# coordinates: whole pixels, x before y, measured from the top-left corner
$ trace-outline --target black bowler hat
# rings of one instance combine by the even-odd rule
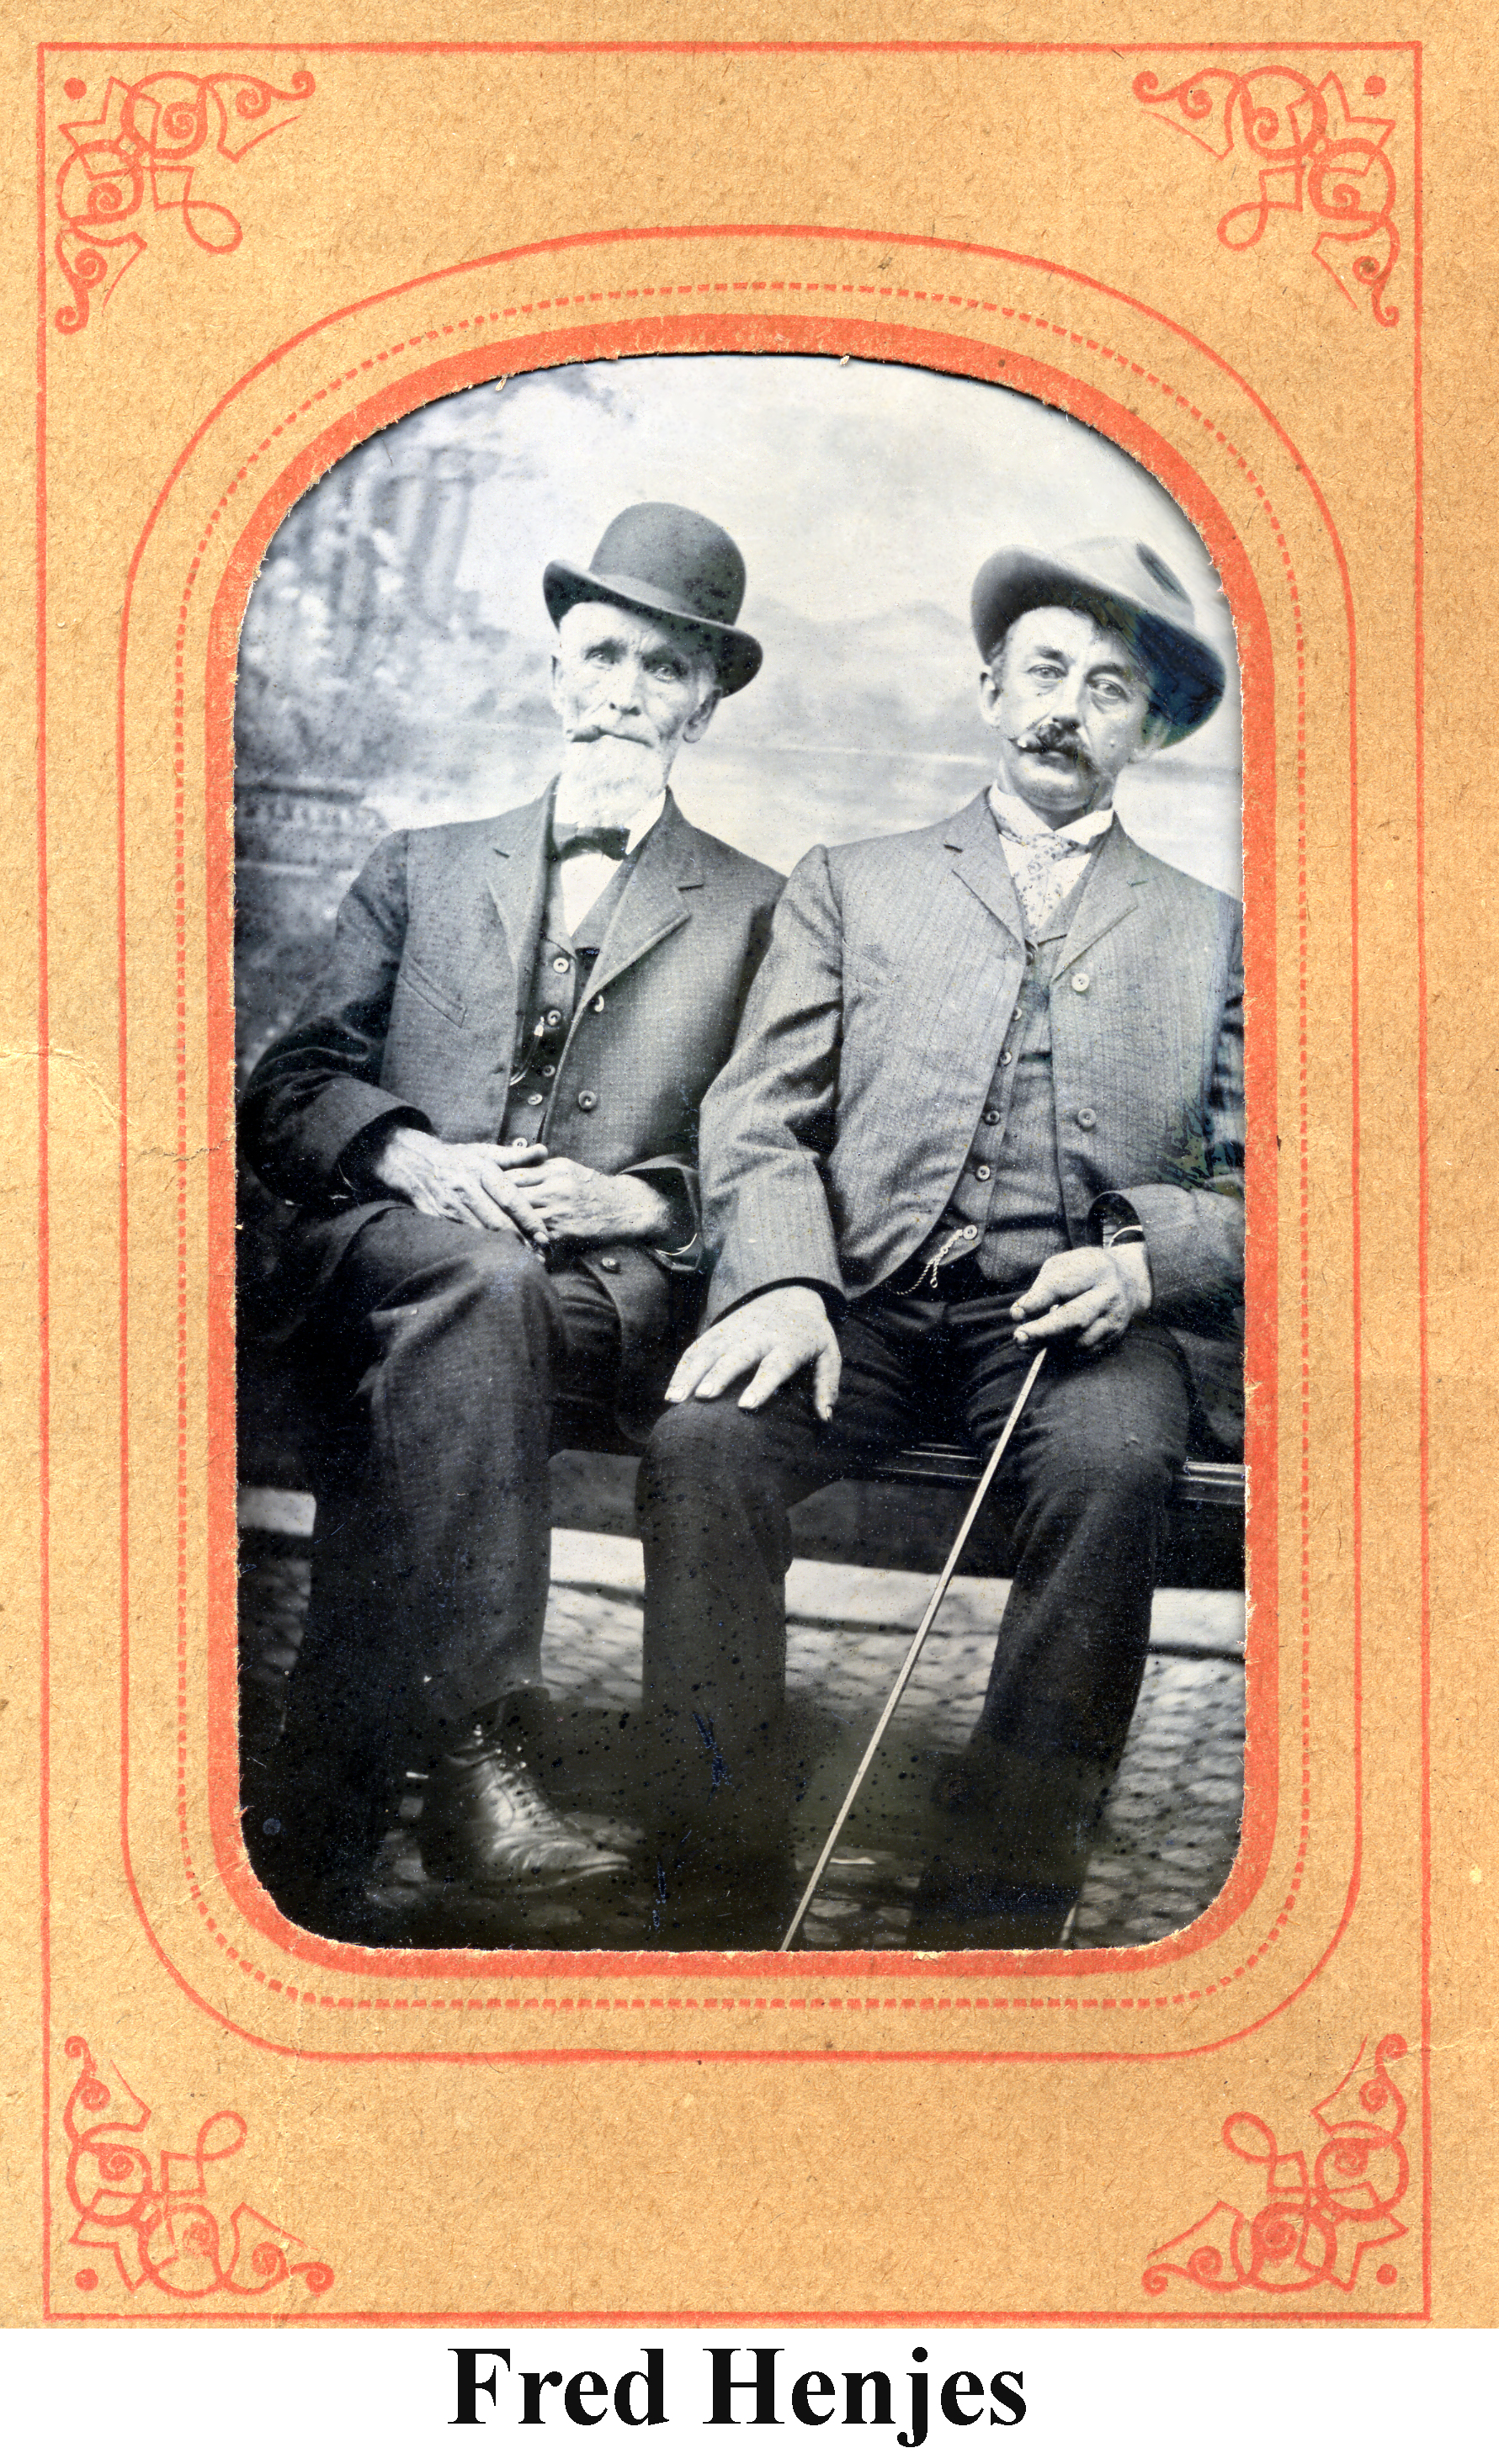
[[[1199,629],[1192,601],[1177,576],[1153,548],[1138,540],[1111,537],[1075,543],[1052,560],[1020,548],[1002,549],[981,568],[972,594],[972,621],[981,652],[987,663],[1008,627],[1025,610],[1045,606],[1071,606],[1124,634],[1153,671],[1152,702],[1168,725],[1167,743],[1179,741],[1210,717],[1224,691],[1225,671],[1218,651]]]
[[[737,692],[754,678],[761,663],[761,645],[734,624],[743,600],[746,573],[743,558],[731,537],[716,523],[685,508],[668,503],[642,503],[627,509],[608,526],[586,571],[558,560],[547,564],[543,578],[544,600],[555,625],[578,602],[591,598],[687,624],[707,637],[716,656],[720,690],[726,695]]]

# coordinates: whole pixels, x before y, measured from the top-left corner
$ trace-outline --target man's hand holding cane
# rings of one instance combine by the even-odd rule
[[[1133,1243],[1098,1248],[1085,1247],[1058,1252],[1047,1259],[1025,1292],[1015,1302],[1010,1315],[1018,1321],[1014,1339],[1019,1346],[1073,1338],[1082,1352],[1094,1351],[1120,1339],[1134,1320],[1149,1311],[1153,1295],[1148,1255],[1141,1238]]]

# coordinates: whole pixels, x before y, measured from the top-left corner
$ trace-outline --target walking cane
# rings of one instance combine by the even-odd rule
[[[955,1573],[964,1548],[1045,1360],[1047,1349],[1044,1346],[1037,1351],[1002,1432],[976,1488],[930,1601],[917,1629],[780,1948],[788,1951],[814,1897],[871,1764],[906,1688]]]

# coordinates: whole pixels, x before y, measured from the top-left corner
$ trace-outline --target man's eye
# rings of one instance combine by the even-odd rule
[[[680,681],[685,671],[680,664],[670,659],[659,659],[650,663],[650,672],[658,677],[673,681]]]

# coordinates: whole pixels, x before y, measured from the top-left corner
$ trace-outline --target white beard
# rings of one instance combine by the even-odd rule
[[[658,800],[667,781],[668,767],[657,749],[610,736],[602,736],[590,740],[570,740],[564,745],[556,797],[556,817],[564,829],[628,826],[639,813]]]

